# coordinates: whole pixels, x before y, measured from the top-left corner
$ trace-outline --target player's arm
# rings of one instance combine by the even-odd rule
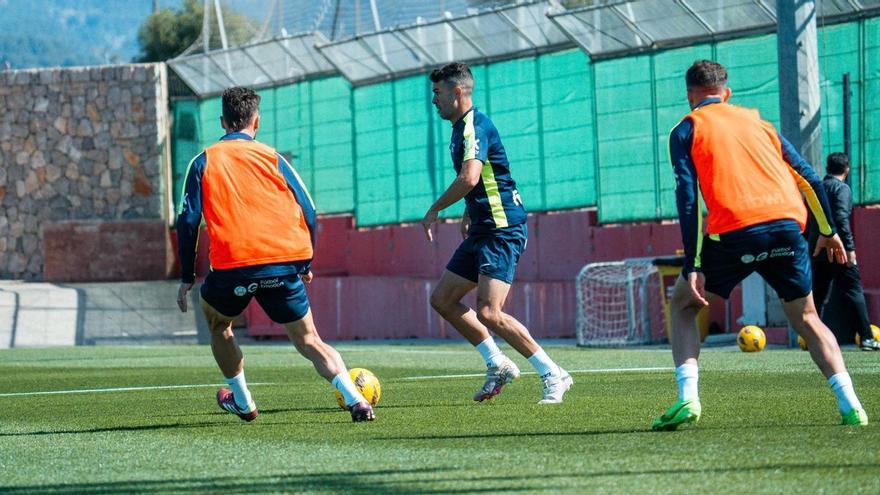
[[[476,185],[480,180],[483,163],[479,160],[475,159],[471,159],[463,162],[461,169],[458,175],[442,194],[429,209],[424,216],[421,222],[425,230],[428,241],[433,242],[433,235],[431,229],[433,223],[437,220],[439,212],[452,205],[466,196]],[[464,224],[464,216],[462,221]]]
[[[826,193],[819,177],[805,159],[801,156],[793,145],[781,134],[777,133],[780,142],[783,158],[793,171],[799,189],[804,196],[810,210],[817,222],[820,234],[826,237],[831,237],[835,234],[836,230],[832,220],[832,210]]]
[[[192,286],[195,280],[195,264],[199,232],[202,216],[201,180],[206,164],[206,154],[203,152],[195,157],[190,163],[185,176],[176,223],[176,228],[178,243],[178,253],[181,265],[181,283],[178,294],[178,305],[184,313],[187,308],[186,294]]]
[[[800,189],[806,200],[807,204],[817,223],[820,235],[813,256],[819,253],[826,248],[828,260],[842,264],[846,262],[846,253],[842,242],[836,231],[833,220],[831,207],[826,193],[819,177],[812,168],[798,152],[794,146],[781,135],[776,133],[781,144],[781,150],[783,158],[790,167]]]
[[[691,272],[700,271],[700,253],[702,234],[702,214],[698,199],[699,190],[696,169],[690,153],[693,134],[693,126],[690,120],[684,120],[670,133],[669,152],[676,183],[675,191],[677,207],[685,257],[682,274],[686,278]]]
[[[281,155],[277,153],[279,170],[285,178],[289,187],[293,193],[297,202],[300,206],[309,232],[313,250],[313,256],[316,251],[316,227],[317,217],[315,205],[305,185],[291,164]],[[310,271],[311,259],[302,266],[301,273],[308,274]]]
[[[483,165],[488,159],[488,133],[480,127],[474,126],[469,129],[466,128],[463,136],[464,144],[462,166],[459,173],[455,179],[431,207],[422,219],[422,223],[429,241],[433,240],[431,226],[435,222],[440,211],[452,205],[466,196],[476,185],[480,181]],[[481,148],[480,143],[485,143]]]
[[[429,211],[439,212],[452,205],[466,196],[476,185],[480,180],[483,162],[476,159],[472,159],[464,162],[460,172],[446,190],[431,207]]]

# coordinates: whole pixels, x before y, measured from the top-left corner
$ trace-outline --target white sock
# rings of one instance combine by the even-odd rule
[[[544,377],[548,375],[555,375],[559,374],[559,367],[546,353],[541,347],[532,356],[528,358],[529,363],[533,366],[540,377]]]
[[[226,378],[226,381],[230,387],[236,404],[241,410],[248,411],[250,410],[253,403],[252,397],[246,383],[244,371],[231,378]]]
[[[694,364],[683,364],[675,369],[675,374],[678,385],[678,390],[679,400],[685,401],[698,399],[698,366]]]
[[[833,375],[828,381],[832,389],[836,396],[841,414],[846,414],[857,408],[861,410],[862,406],[854,390],[853,382],[847,371]]]
[[[483,358],[487,366],[498,366],[504,356],[502,352],[492,337],[491,336],[475,346],[477,350]]]
[[[335,376],[332,381],[333,386],[340,391],[347,406],[351,406],[360,402],[366,402],[365,399],[356,387],[347,370],[346,371]]]

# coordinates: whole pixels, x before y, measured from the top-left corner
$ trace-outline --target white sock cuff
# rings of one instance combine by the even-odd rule
[[[679,366],[675,369],[675,373],[676,377],[694,377],[698,376],[698,372],[699,370],[698,365],[686,363]]]
[[[853,385],[852,380],[848,372],[842,372],[831,376],[828,380],[829,385],[835,390],[839,389],[848,385],[851,386]]]

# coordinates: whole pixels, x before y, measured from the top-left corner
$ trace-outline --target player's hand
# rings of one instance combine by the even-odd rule
[[[846,252],[847,264],[848,266],[852,267],[857,265],[856,254],[857,253],[853,250],[854,251],[848,251]]]
[[[192,283],[181,283],[179,287],[177,301],[178,306],[182,313],[186,313],[188,308],[187,295],[192,288],[194,284]]]
[[[688,274],[688,282],[692,298],[696,302],[700,303],[703,307],[709,304],[705,296],[705,275],[701,272],[696,271]]]
[[[433,242],[433,238],[432,227],[434,222],[436,222],[439,213],[430,208],[421,221],[421,223],[425,231],[426,237],[429,242]]]
[[[309,270],[307,273],[300,275],[301,279],[305,282],[310,284],[313,279],[313,273]]]
[[[461,234],[463,239],[467,239],[469,229],[471,224],[471,220],[466,211],[462,217],[460,227]]]
[[[845,249],[839,235],[836,234],[831,237],[820,236],[817,242],[813,255],[814,257],[819,255],[824,248],[826,250],[827,258],[829,262],[841,264],[845,264],[847,260]]]

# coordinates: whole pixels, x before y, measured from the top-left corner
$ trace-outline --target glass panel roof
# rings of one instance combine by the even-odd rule
[[[303,78],[340,73],[353,84],[366,84],[416,73],[453,61],[481,63],[542,53],[577,45],[593,57],[619,56],[628,52],[684,43],[695,43],[720,36],[765,29],[772,30],[776,22],[775,0],[610,0],[589,6],[567,9],[557,0],[519,0],[502,6],[453,15],[447,12],[445,17],[430,21],[420,18],[416,23],[332,41],[318,31],[256,42],[233,48],[183,56],[170,60],[168,65],[200,96],[215,94],[232,85],[264,86],[277,85]],[[817,0],[820,17],[848,16],[880,13],[880,0]]]
[[[258,87],[275,85],[313,75],[334,73],[336,69],[314,47],[315,37],[311,33],[270,40],[228,49],[180,57],[167,61],[171,67],[197,95],[203,96],[222,92],[225,88],[236,85],[242,85]]]
[[[474,14],[405,26],[338,41],[319,43],[316,48],[353,84],[362,84],[422,71],[434,66],[453,61],[472,62],[519,56],[565,46],[572,46],[572,42],[545,14],[550,3],[544,1],[533,1],[504,6]]]

